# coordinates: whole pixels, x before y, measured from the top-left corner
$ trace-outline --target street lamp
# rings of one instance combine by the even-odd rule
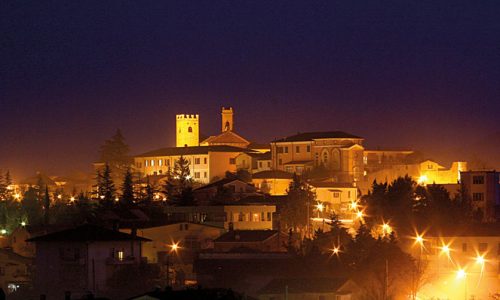
[[[167,253],[167,286],[170,286],[170,253],[175,252],[173,253],[177,253],[178,249],[180,248],[177,241],[177,243],[173,243],[170,245],[167,246],[171,248],[170,249],[169,253]]]
[[[459,268],[456,273],[456,279],[459,280],[464,280],[464,300],[467,300],[467,274],[464,269],[460,268]]]

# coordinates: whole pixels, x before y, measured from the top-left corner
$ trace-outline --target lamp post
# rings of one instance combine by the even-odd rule
[[[464,300],[467,300],[467,275],[464,269],[459,269],[456,274],[456,278],[460,280],[464,279]]]
[[[177,252],[179,248],[178,243],[174,243],[171,245],[169,245],[170,249],[169,253],[167,253],[167,286],[169,287],[171,286],[170,279],[170,254],[173,253],[177,253]]]

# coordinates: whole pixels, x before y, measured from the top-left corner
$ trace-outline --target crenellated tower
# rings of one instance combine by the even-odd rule
[[[177,114],[176,117],[176,147],[184,147],[199,146],[199,114]]]

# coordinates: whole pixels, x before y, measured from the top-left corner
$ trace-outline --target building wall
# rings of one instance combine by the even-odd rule
[[[252,178],[252,182],[257,189],[261,192],[266,193],[270,195],[277,196],[287,195],[287,191],[291,182],[294,180],[290,179],[280,179],[272,178],[264,179]]]
[[[195,146],[199,146],[199,115],[187,114],[176,115],[176,147]]]
[[[260,252],[287,252],[285,245],[287,241],[287,236],[283,234],[277,234],[264,241],[248,242],[241,242],[237,241],[227,242],[214,242],[214,250],[218,252],[229,252],[233,249],[240,248],[244,248],[253,249]]]
[[[229,229],[231,223],[234,230],[262,230],[273,229],[273,214],[276,210],[276,207],[272,205],[236,205],[232,206],[224,206],[224,211],[226,214],[226,221],[224,225],[225,228]]]
[[[317,201],[323,203],[328,214],[328,210],[333,210],[337,214],[343,215],[351,213],[350,207],[351,203],[356,201],[358,197],[357,192],[357,188],[353,187],[345,188],[347,187],[337,187],[331,188],[317,187],[313,187],[313,191],[316,193],[316,197]]]
[[[417,260],[420,259],[425,271],[424,278],[429,278],[429,283],[423,286],[420,292],[420,296],[425,299],[437,298],[460,299],[464,298],[465,286],[467,284],[467,299],[474,297],[474,299],[488,299],[488,295],[500,292],[500,263],[499,259],[500,249],[500,236],[454,236],[452,237],[426,237],[425,246],[422,251],[422,255],[420,255],[420,248],[416,245],[412,247],[412,254]],[[475,260],[478,254],[483,255],[486,261],[483,269]],[[440,247],[446,244],[451,248],[449,256],[441,252]],[[457,270],[464,269],[466,273],[466,278],[457,278]]]
[[[495,206],[500,205],[500,173],[493,171],[470,171],[470,172],[461,172],[461,181],[464,185],[472,200],[472,204],[475,209],[480,209],[483,213],[483,222],[494,222],[497,218],[495,210]]]
[[[242,152],[209,152],[209,180],[212,182],[215,177],[221,179],[225,177],[226,172],[231,172],[233,173],[237,171],[236,166],[236,157]]]

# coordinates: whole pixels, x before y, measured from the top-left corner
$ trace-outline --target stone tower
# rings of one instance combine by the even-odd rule
[[[184,147],[199,146],[199,115],[187,114],[180,114],[176,116],[176,147]]]
[[[233,115],[233,111],[232,107],[227,107],[229,108],[223,107],[222,108],[222,113],[221,111],[222,119],[222,132],[228,131],[232,131],[234,130]]]

